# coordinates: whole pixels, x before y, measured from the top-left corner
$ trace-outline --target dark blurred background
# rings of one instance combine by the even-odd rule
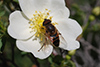
[[[77,20],[83,28],[82,38],[79,40],[81,44],[81,48],[77,50],[75,55],[73,56],[72,57],[72,58],[74,61],[76,65],[76,67],[100,67],[100,0],[66,0],[67,5],[69,8],[71,12],[71,18],[73,18]]]

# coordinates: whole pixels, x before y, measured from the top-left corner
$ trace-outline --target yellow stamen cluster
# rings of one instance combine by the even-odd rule
[[[38,11],[40,12],[36,11],[35,10],[35,14],[33,14],[33,18],[31,18],[29,23],[30,25],[29,29],[30,28],[31,28],[31,32],[36,32],[35,35],[35,36],[40,38],[40,40],[43,40],[43,36],[45,35],[43,35],[45,32],[45,27],[43,25],[44,19],[50,19],[52,22],[52,18],[54,17],[50,16],[50,10],[46,9],[45,8],[44,12]],[[54,23],[54,25],[56,24],[58,23]]]

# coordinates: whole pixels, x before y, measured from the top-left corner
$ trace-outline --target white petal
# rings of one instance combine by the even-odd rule
[[[56,26],[59,31],[59,33],[60,31],[62,35],[66,34],[66,36],[68,36],[69,38],[69,36],[74,39],[75,39],[82,33],[82,29],[80,25],[79,26],[78,22],[72,19],[65,19],[58,21],[58,25],[56,25]]]
[[[53,51],[53,47],[51,45],[47,45],[42,48],[38,53],[38,51],[41,47],[40,43],[36,40],[32,41],[34,40],[31,39],[27,41],[16,40],[18,41],[16,43],[18,48],[23,51],[27,52],[31,52],[34,56],[38,58],[43,59],[47,58],[52,52]]]
[[[45,6],[49,3],[48,0],[19,0],[20,6],[22,10],[28,18],[32,18],[34,13],[36,12],[34,11],[41,11],[46,8],[43,7]]]
[[[29,18],[32,18],[33,17],[33,15],[35,13],[35,11],[44,11],[44,9],[48,9],[51,10],[51,13],[53,13],[54,15],[53,16],[57,15],[58,16],[58,14],[60,13],[59,17],[61,18],[64,15],[64,16],[69,17],[69,15],[70,14],[68,8],[65,8],[65,1],[64,0],[19,0],[20,6],[25,15]],[[59,11],[57,12],[57,11]],[[56,13],[56,14],[55,14]],[[62,13],[63,13],[63,14]],[[52,15],[52,14],[51,15]],[[62,16],[61,15],[62,15]],[[61,16],[61,17],[60,16]],[[59,18],[58,19],[59,19]]]
[[[16,39],[27,39],[33,35],[35,33],[32,33],[34,32],[30,33],[31,30],[29,28],[29,24],[28,23],[29,21],[25,19],[22,15],[20,11],[13,11],[15,12],[11,13],[9,18],[10,24],[8,27],[8,31],[9,35]]]
[[[76,38],[82,33],[82,29],[78,23],[77,22],[77,21],[70,19],[66,19],[59,21],[57,26],[56,24],[56,26],[58,30],[64,38],[65,39],[67,43],[66,46],[68,48],[66,48],[61,45],[61,48],[68,49],[66,50],[71,50],[79,48],[79,44],[77,40],[76,42]]]
[[[44,7],[51,10],[54,12],[58,10],[59,9],[63,9],[65,6],[65,1],[63,0],[48,0],[47,4],[48,2],[47,6]]]
[[[79,42],[75,40],[69,39],[70,40],[67,39],[68,44],[66,45],[68,45],[67,48],[64,49],[69,50],[74,50],[79,48],[80,46]]]
[[[66,17],[67,19],[70,15],[69,9],[65,6],[65,1],[63,0],[50,0],[50,1],[46,7],[47,7],[47,9],[51,10],[50,15],[51,16],[53,16],[53,21],[57,21],[57,20],[65,18]]]
[[[53,16],[52,20],[57,22],[58,21],[65,18],[68,18],[70,14],[69,9],[66,7],[63,8],[65,9],[58,9],[54,12],[51,13],[51,16]]]
[[[65,38],[67,43],[65,44],[66,43],[62,44],[64,43],[60,43],[59,47],[66,50],[74,50],[79,48],[80,46],[79,42],[75,40],[68,38],[66,39],[64,36],[64,40]]]

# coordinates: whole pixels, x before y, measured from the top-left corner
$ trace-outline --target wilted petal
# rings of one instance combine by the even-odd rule
[[[8,27],[8,31],[9,35],[16,39],[27,39],[33,35],[35,33],[32,33],[34,32],[30,33],[31,30],[29,28],[29,24],[28,23],[29,21],[25,19],[22,15],[20,11],[13,11],[15,12],[11,13],[9,18],[10,24]]]
[[[34,56],[38,58],[43,59],[47,58],[52,52],[53,48],[51,45],[45,45],[38,53],[38,51],[41,47],[40,42],[39,44],[38,40],[34,40],[34,41],[31,39],[27,41],[16,40],[18,41],[16,43],[18,48],[23,51],[27,52],[31,52]]]
[[[76,42],[76,38],[82,33],[82,29],[78,23],[77,22],[77,21],[70,19],[64,19],[60,21],[59,21],[57,26],[56,24],[56,26],[58,30],[66,41],[67,42],[66,46],[68,47],[66,48],[61,46],[61,48],[68,49],[66,50],[71,50],[79,48],[79,44],[77,40]]]

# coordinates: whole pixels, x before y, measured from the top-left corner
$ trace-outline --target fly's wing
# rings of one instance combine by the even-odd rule
[[[67,46],[67,42],[66,41],[60,32],[58,30],[60,42],[59,45],[59,47],[64,49],[65,48],[66,50]]]
[[[47,40],[46,42],[50,42],[48,43],[54,46],[53,41],[53,37],[49,37],[51,36],[47,33],[44,34],[42,33],[45,37]]]
[[[56,47],[53,43],[53,37],[52,37],[47,34],[46,35],[49,42],[52,46]]]

